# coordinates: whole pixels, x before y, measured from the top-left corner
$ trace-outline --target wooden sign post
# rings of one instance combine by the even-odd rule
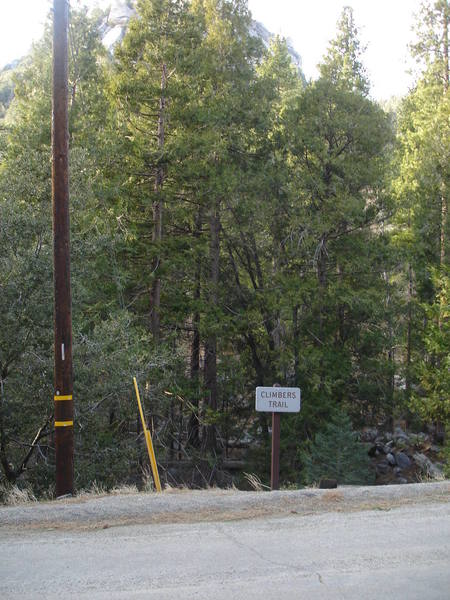
[[[271,468],[271,490],[279,490],[280,441],[280,413],[284,412],[291,413],[295,413],[300,411],[301,399],[301,392],[299,388],[284,388],[275,384],[273,387],[256,387],[256,410],[260,412],[272,412],[272,445]]]
[[[272,444],[271,467],[271,490],[279,490],[279,477],[280,455],[280,413],[276,412],[272,412]]]

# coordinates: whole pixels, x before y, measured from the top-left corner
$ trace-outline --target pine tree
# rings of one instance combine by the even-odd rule
[[[445,428],[440,419],[448,420],[448,392],[441,387],[441,379],[445,382],[445,374],[441,369],[445,364],[448,351],[446,347],[448,293],[448,208],[449,122],[450,108],[448,92],[448,27],[449,13],[447,0],[424,4],[422,11],[422,21],[418,31],[418,41],[412,48],[414,54],[422,63],[424,69],[414,89],[403,102],[399,122],[399,174],[393,185],[398,204],[396,218],[398,229],[395,237],[405,260],[407,296],[405,323],[405,360],[406,400],[423,418],[440,420],[439,428]]]
[[[137,237],[147,236],[146,230],[150,230],[151,243],[142,248],[142,241],[138,238],[139,253],[148,255],[149,262],[139,287],[150,280],[148,298],[151,331],[156,344],[161,340],[161,300],[162,286],[161,275],[164,269],[164,260],[162,255],[165,217],[164,212],[173,197],[173,165],[177,142],[175,132],[180,123],[182,108],[188,100],[186,94],[187,72],[192,65],[195,49],[199,42],[199,31],[188,13],[188,3],[171,0],[140,0],[136,6],[137,14],[131,21],[122,44],[116,50],[116,68],[112,83],[115,100],[128,130],[124,133],[130,141],[126,150],[130,183],[141,190],[137,199],[138,204],[132,217],[139,232]]]
[[[354,91],[366,96],[369,90],[369,82],[362,61],[362,56],[365,49],[361,44],[359,37],[359,31],[355,23],[353,11],[351,7],[347,6],[343,10],[337,26],[338,31],[336,36],[330,43],[326,57],[320,65],[320,74],[322,78],[327,79],[336,87],[341,87],[348,90]]]
[[[422,63],[426,77],[430,80],[434,79],[444,91],[448,90],[449,84],[449,45],[448,32],[450,13],[448,0],[436,0],[433,2],[427,1],[422,4],[418,22],[416,27],[416,31],[418,40],[410,46],[413,55],[419,63]]]
[[[302,93],[290,118],[293,125],[289,137],[290,161],[293,168],[289,185],[291,201],[296,210],[297,264],[303,280],[298,297],[304,313],[296,327],[308,333],[302,345],[303,358],[301,371],[309,394],[315,397],[313,420],[335,403],[343,402],[354,416],[360,419],[373,419],[377,412],[382,415],[391,410],[392,398],[392,364],[388,367],[389,328],[384,319],[385,284],[382,277],[387,242],[381,226],[387,215],[386,196],[383,191],[387,161],[386,150],[392,138],[389,121],[382,110],[367,97],[360,63],[354,60],[354,49],[359,47],[354,27],[349,27],[347,18],[341,28],[331,52],[323,61],[322,76]],[[338,53],[333,50],[336,44],[342,50]]]
[[[337,479],[338,484],[350,484],[354,485],[374,483],[374,474],[371,468],[367,448],[359,441],[357,433],[353,431],[349,417],[344,412],[335,412],[321,432],[317,433],[308,450],[302,453],[301,458],[303,465],[302,479],[308,485],[317,483],[323,478]]]
[[[131,181],[133,185],[127,207],[132,233],[136,238],[135,255],[163,256],[158,264],[166,280],[161,286],[161,302],[164,306],[161,325],[166,337],[181,335],[191,346],[191,383],[188,396],[197,414],[200,391],[205,399],[202,417],[204,421],[203,446],[214,450],[220,393],[217,356],[219,332],[224,349],[226,342],[226,321],[223,309],[222,252],[223,212],[230,200],[236,198],[241,182],[237,176],[241,152],[253,109],[251,91],[260,43],[249,35],[250,18],[244,2],[206,0],[184,4],[146,0],[137,4],[139,18],[131,26],[117,55],[116,95],[129,126]],[[142,243],[146,220],[154,227],[154,214],[148,219],[147,205],[155,199],[154,179],[159,165],[164,167],[164,184],[161,190],[165,204],[164,237],[161,242]],[[154,138],[160,105],[161,91],[158,70],[163,61],[167,65],[166,108],[166,124],[164,148]],[[150,278],[145,271],[139,278],[139,297]],[[194,426],[197,415],[192,420],[189,439],[199,440]],[[200,388],[200,359],[201,351],[204,356],[203,384]],[[143,305],[139,299],[133,306],[142,313]],[[178,11],[173,19],[168,17],[174,10]],[[192,331],[189,341],[184,331]]]

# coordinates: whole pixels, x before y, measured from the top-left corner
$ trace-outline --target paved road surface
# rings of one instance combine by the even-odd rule
[[[422,503],[385,510],[369,510],[350,512],[328,512],[310,515],[292,514],[278,518],[274,516],[235,521],[167,524],[158,523],[91,529],[35,527],[31,526],[15,530],[10,526],[0,530],[0,598],[5,599],[69,599],[115,600],[121,598],[171,600],[300,600],[339,599],[352,600],[448,600],[450,596],[450,509],[449,503]]]

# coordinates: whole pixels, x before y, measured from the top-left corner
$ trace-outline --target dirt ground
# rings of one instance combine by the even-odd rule
[[[241,520],[262,517],[281,517],[291,515],[312,515],[331,512],[351,512],[369,510],[388,511],[397,507],[425,503],[448,503],[450,498],[450,481],[404,485],[357,487],[342,487],[331,490],[310,489],[269,492],[244,492],[231,489],[227,490],[213,489],[202,491],[179,490],[173,489],[159,493],[137,493],[93,496],[89,495],[48,502],[34,502],[18,506],[0,507],[0,530],[47,529],[98,529],[129,525],[159,523],[186,523]]]

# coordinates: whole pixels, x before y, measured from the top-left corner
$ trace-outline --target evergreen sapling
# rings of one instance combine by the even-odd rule
[[[350,419],[344,412],[336,411],[322,432],[318,433],[310,446],[309,451],[302,452],[301,457],[304,468],[302,478],[307,485],[317,483],[324,478],[334,479],[340,484],[368,484],[373,483],[374,477],[366,447],[360,442],[358,433],[353,431]]]

